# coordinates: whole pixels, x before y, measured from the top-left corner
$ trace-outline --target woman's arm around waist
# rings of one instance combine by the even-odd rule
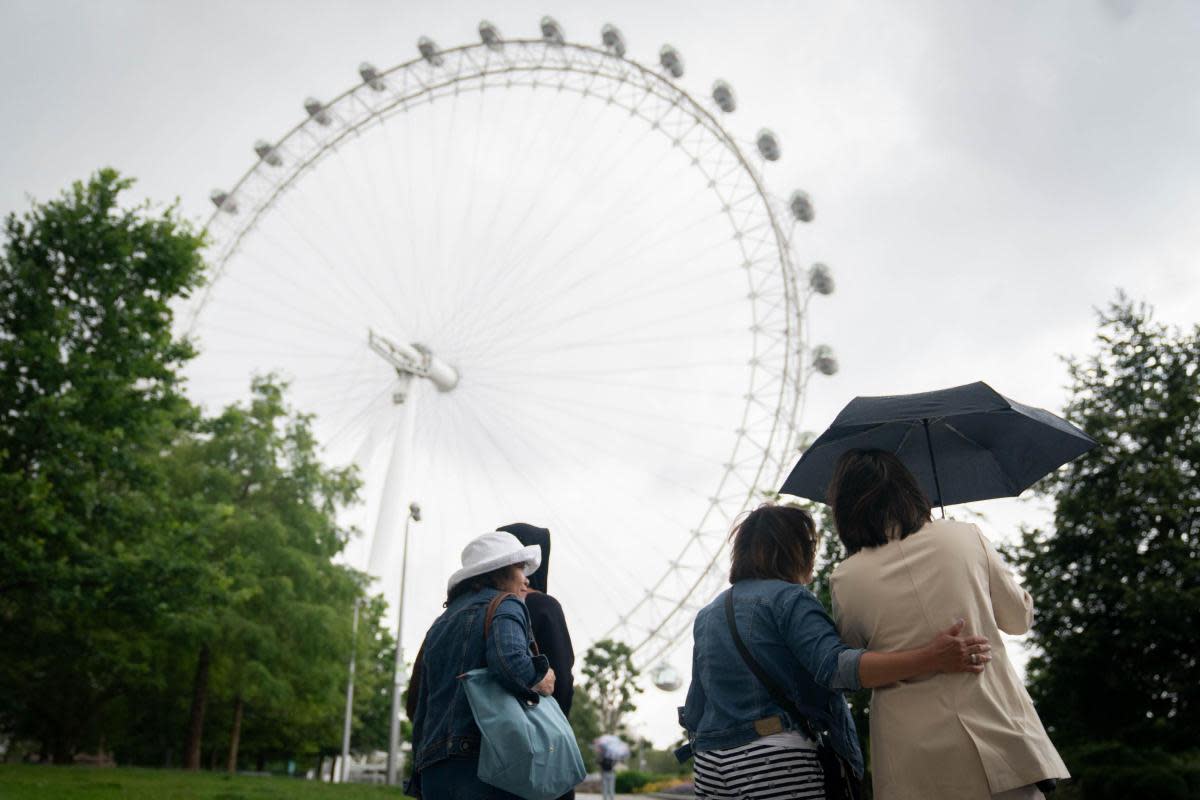
[[[785,629],[790,649],[818,683],[832,690],[851,690],[883,686],[920,675],[947,671],[982,672],[991,656],[988,639],[977,636],[962,636],[962,622],[938,634],[925,646],[904,651],[878,652],[852,648],[842,640],[832,620],[816,598],[804,587],[796,587],[785,602]]]

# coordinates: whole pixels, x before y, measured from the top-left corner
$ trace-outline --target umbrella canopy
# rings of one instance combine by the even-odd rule
[[[612,759],[614,761],[623,761],[629,758],[631,752],[629,746],[621,739],[617,736],[612,734],[605,734],[594,740],[593,745],[599,755]]]
[[[841,412],[830,427],[805,452],[781,488],[782,493],[824,502],[835,464],[841,455],[851,449],[879,449],[895,453],[914,475],[933,504],[943,505],[1017,495],[1059,466],[1090,450],[1097,443],[1074,425],[1049,412],[1009,400],[981,381],[967,385],[917,394],[855,398]]]

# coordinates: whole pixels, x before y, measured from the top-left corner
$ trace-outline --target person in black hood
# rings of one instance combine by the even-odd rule
[[[529,588],[525,601],[531,620],[531,629],[540,652],[546,655],[555,674],[555,686],[553,695],[565,715],[569,714],[574,693],[573,678],[574,650],[560,603],[547,592],[548,571],[550,552],[550,530],[524,523],[513,523],[496,529],[513,534],[523,545],[539,545],[542,552],[541,566],[534,573],[528,576]],[[574,800],[575,794],[572,790],[558,800]]]
[[[528,577],[530,590],[525,600],[531,619],[533,635],[541,653],[547,656],[556,677],[555,689],[553,695],[564,713],[569,715],[574,691],[572,673],[574,661],[574,651],[560,603],[552,596],[547,593],[547,585],[550,550],[550,530],[523,523],[514,523],[496,529],[513,534],[523,545],[539,545],[542,551],[542,560],[539,569]]]

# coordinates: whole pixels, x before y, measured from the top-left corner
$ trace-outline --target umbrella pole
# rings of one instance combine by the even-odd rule
[[[942,502],[942,493],[936,465],[936,461],[932,444],[928,419],[922,419],[927,444],[937,495],[937,503],[940,508],[942,519],[945,519],[945,513],[944,506]]]

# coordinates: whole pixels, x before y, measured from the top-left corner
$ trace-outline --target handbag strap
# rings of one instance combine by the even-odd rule
[[[487,608],[485,617],[484,628],[484,635],[485,639],[489,636],[494,616],[500,604],[506,599],[510,597],[519,599],[515,593],[499,593],[492,599]]]
[[[810,722],[780,685],[772,679],[750,653],[738,631],[734,611],[733,587],[731,586],[726,595],[724,604],[726,620],[735,645],[742,659],[746,665],[767,690],[774,702],[788,713],[796,723],[801,725],[807,735],[816,743],[820,741]]]
[[[484,634],[485,640],[489,637],[493,620],[499,606],[505,599],[510,598],[521,600],[515,593],[502,593],[498,594],[492,599],[487,608],[484,623]],[[536,655],[541,655],[536,641],[531,634],[530,637],[532,652]]]

